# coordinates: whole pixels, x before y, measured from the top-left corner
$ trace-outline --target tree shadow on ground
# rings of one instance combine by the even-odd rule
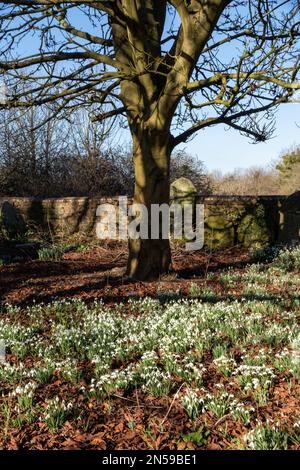
[[[80,258],[72,259],[65,259],[60,262],[43,262],[35,261],[24,263],[7,265],[0,267],[0,302],[22,303],[43,302],[48,302],[56,298],[81,298],[88,301],[100,297],[108,302],[118,302],[124,299],[148,296],[166,300],[179,298],[175,291],[181,290],[186,297],[191,281],[205,281],[207,274],[211,272],[220,272],[230,269],[242,269],[251,263],[251,257],[243,250],[231,250],[212,253],[199,252],[192,255],[180,254],[176,256],[175,271],[170,277],[164,277],[156,282],[146,283],[126,278],[122,275],[125,269],[126,257],[126,252],[120,252],[121,256],[116,260],[115,252],[111,250],[100,255],[92,252],[88,254],[82,253],[76,255]],[[202,300],[211,302],[226,300],[232,300],[236,298],[229,295],[225,296],[217,295],[202,296]],[[257,300],[277,301],[271,293],[269,296],[257,296]]]

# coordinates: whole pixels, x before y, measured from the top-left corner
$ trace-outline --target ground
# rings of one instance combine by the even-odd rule
[[[231,249],[215,252],[186,253],[181,246],[173,247],[175,272],[155,283],[132,282],[121,276],[126,260],[126,247],[116,243],[101,246],[81,245],[76,248],[68,248],[60,261],[30,261],[0,265],[0,339],[6,348],[6,361],[0,364],[1,414],[0,446],[4,449],[253,449],[300,449],[300,329],[300,249],[284,250],[277,254],[268,251],[256,254],[256,259],[247,250]]]
[[[213,253],[201,251],[197,252],[186,252],[183,246],[177,245],[173,250],[173,265],[176,275],[172,274],[163,278],[159,282],[147,283],[128,281],[122,274],[126,268],[127,250],[126,244],[112,242],[106,244],[82,245],[65,253],[62,260],[58,262],[49,261],[29,260],[25,263],[16,263],[6,264],[0,267],[0,299],[7,302],[28,303],[35,301],[49,301],[54,298],[79,298],[89,301],[101,297],[107,301],[130,296],[156,295],[159,290],[176,290],[181,289],[186,293],[189,287],[188,279],[193,279],[202,285],[206,283],[206,273],[231,266],[244,266],[250,259],[249,251],[242,249],[229,249],[217,251]]]

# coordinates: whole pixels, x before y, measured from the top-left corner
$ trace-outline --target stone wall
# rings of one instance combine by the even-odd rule
[[[233,196],[211,196],[207,197],[198,195],[195,202],[204,204],[205,218],[205,244],[212,247],[227,246],[259,247],[271,243],[279,242],[288,243],[299,241],[300,217],[300,192],[289,197],[281,196],[261,196],[257,197]],[[0,207],[4,202],[14,207],[18,214],[29,229],[34,230],[51,232],[53,236],[67,236],[80,233],[87,237],[96,237],[96,225],[97,221],[96,212],[98,206],[103,203],[118,204],[118,198],[85,197],[79,198],[42,199],[24,198],[1,198],[0,199]]]
[[[236,197],[238,196],[218,197],[214,196],[203,199],[205,214],[205,235],[206,245],[211,246],[214,248],[221,246],[232,246],[255,247],[259,248],[269,244],[273,244],[278,240],[280,228],[279,224],[281,207],[285,199],[284,197],[270,197],[266,196],[254,197]]]

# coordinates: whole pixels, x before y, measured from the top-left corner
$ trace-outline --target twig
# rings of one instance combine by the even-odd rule
[[[117,260],[123,256],[125,256],[125,252],[123,251],[117,255],[111,262],[111,263],[115,263]]]
[[[229,413],[225,415],[218,419],[214,426],[214,428],[215,428],[224,421],[230,416],[231,416],[231,413]]]
[[[168,417],[175,401],[177,398],[180,391],[185,384],[185,381],[179,388],[175,394],[172,401],[170,406],[165,416],[161,422],[160,424],[162,425]]]
[[[135,403],[135,400],[127,398],[117,394],[112,394],[112,396],[117,398],[121,399]]]

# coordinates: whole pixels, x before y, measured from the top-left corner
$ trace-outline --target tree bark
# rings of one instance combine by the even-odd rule
[[[135,181],[134,202],[146,206],[148,213],[148,219],[149,223],[148,227],[149,235],[148,239],[129,239],[129,254],[127,268],[127,275],[136,279],[146,281],[156,279],[169,271],[171,264],[171,252],[169,239],[163,239],[162,234],[161,225],[159,232],[159,239],[151,239],[151,204],[169,204],[169,195],[170,187],[169,174],[171,146],[170,148],[171,135],[169,131],[162,131],[154,129],[141,128],[132,132],[133,142],[133,157],[135,176]]]

